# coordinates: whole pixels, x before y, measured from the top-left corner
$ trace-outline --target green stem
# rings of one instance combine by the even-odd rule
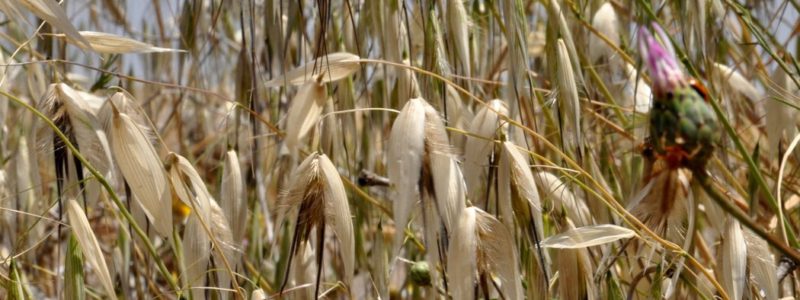
[[[65,145],[83,165],[99,182],[109,194],[112,200],[137,234],[142,240],[146,246],[148,251],[153,257],[160,271],[170,286],[177,294],[180,299],[181,294],[181,290],[164,263],[160,258],[154,246],[150,241],[146,233],[138,225],[130,213],[114,191],[110,184],[89,162],[70,141],[64,133],[46,116],[38,110],[15,96],[4,91],[0,90],[0,94],[6,97],[31,112],[46,123],[64,143]]]
[[[699,172],[693,172],[697,177],[697,181],[709,197],[727,212],[748,228],[765,240],[772,246],[796,262],[800,262],[800,253],[794,249],[785,244],[778,238],[769,233],[762,228],[744,212],[736,207],[729,201],[717,192],[711,185],[710,176]]]

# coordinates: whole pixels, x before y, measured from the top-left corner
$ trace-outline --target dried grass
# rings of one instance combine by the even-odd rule
[[[798,250],[797,140],[798,77],[795,71],[797,8],[791,1],[740,3],[736,1],[577,1],[258,1],[153,3],[133,9],[104,0],[85,7],[71,1],[0,0],[6,20],[0,27],[0,267],[0,299],[90,298],[239,299],[247,298],[414,299],[625,299],[775,299],[796,297]],[[723,139],[703,169],[685,170],[668,164],[650,148],[648,116],[655,97],[667,96],[675,78],[704,84]],[[662,45],[664,53],[650,52],[652,43]],[[676,56],[674,62],[654,59],[664,55]]]

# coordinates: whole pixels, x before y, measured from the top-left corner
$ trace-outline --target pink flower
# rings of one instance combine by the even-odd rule
[[[639,31],[638,39],[640,52],[650,72],[650,75],[653,82],[653,92],[656,97],[663,96],[677,88],[684,87],[688,84],[686,79],[677,62],[675,52],[666,34],[657,24],[653,23],[652,26],[658,36],[657,40],[644,25]]]

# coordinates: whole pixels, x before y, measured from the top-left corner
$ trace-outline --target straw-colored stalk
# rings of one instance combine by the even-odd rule
[[[11,192],[9,184],[9,180],[6,171],[0,168],[0,207],[13,207],[11,203],[11,197],[10,199]],[[4,231],[9,228],[12,222],[10,217],[8,215],[0,217],[0,225],[2,225],[4,235],[9,235],[12,233]]]

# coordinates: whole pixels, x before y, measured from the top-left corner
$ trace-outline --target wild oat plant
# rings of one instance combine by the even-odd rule
[[[0,299],[756,299],[794,299],[800,292],[800,212],[800,131],[799,3],[781,0],[652,1],[648,0],[437,0],[198,1],[0,0]]]

